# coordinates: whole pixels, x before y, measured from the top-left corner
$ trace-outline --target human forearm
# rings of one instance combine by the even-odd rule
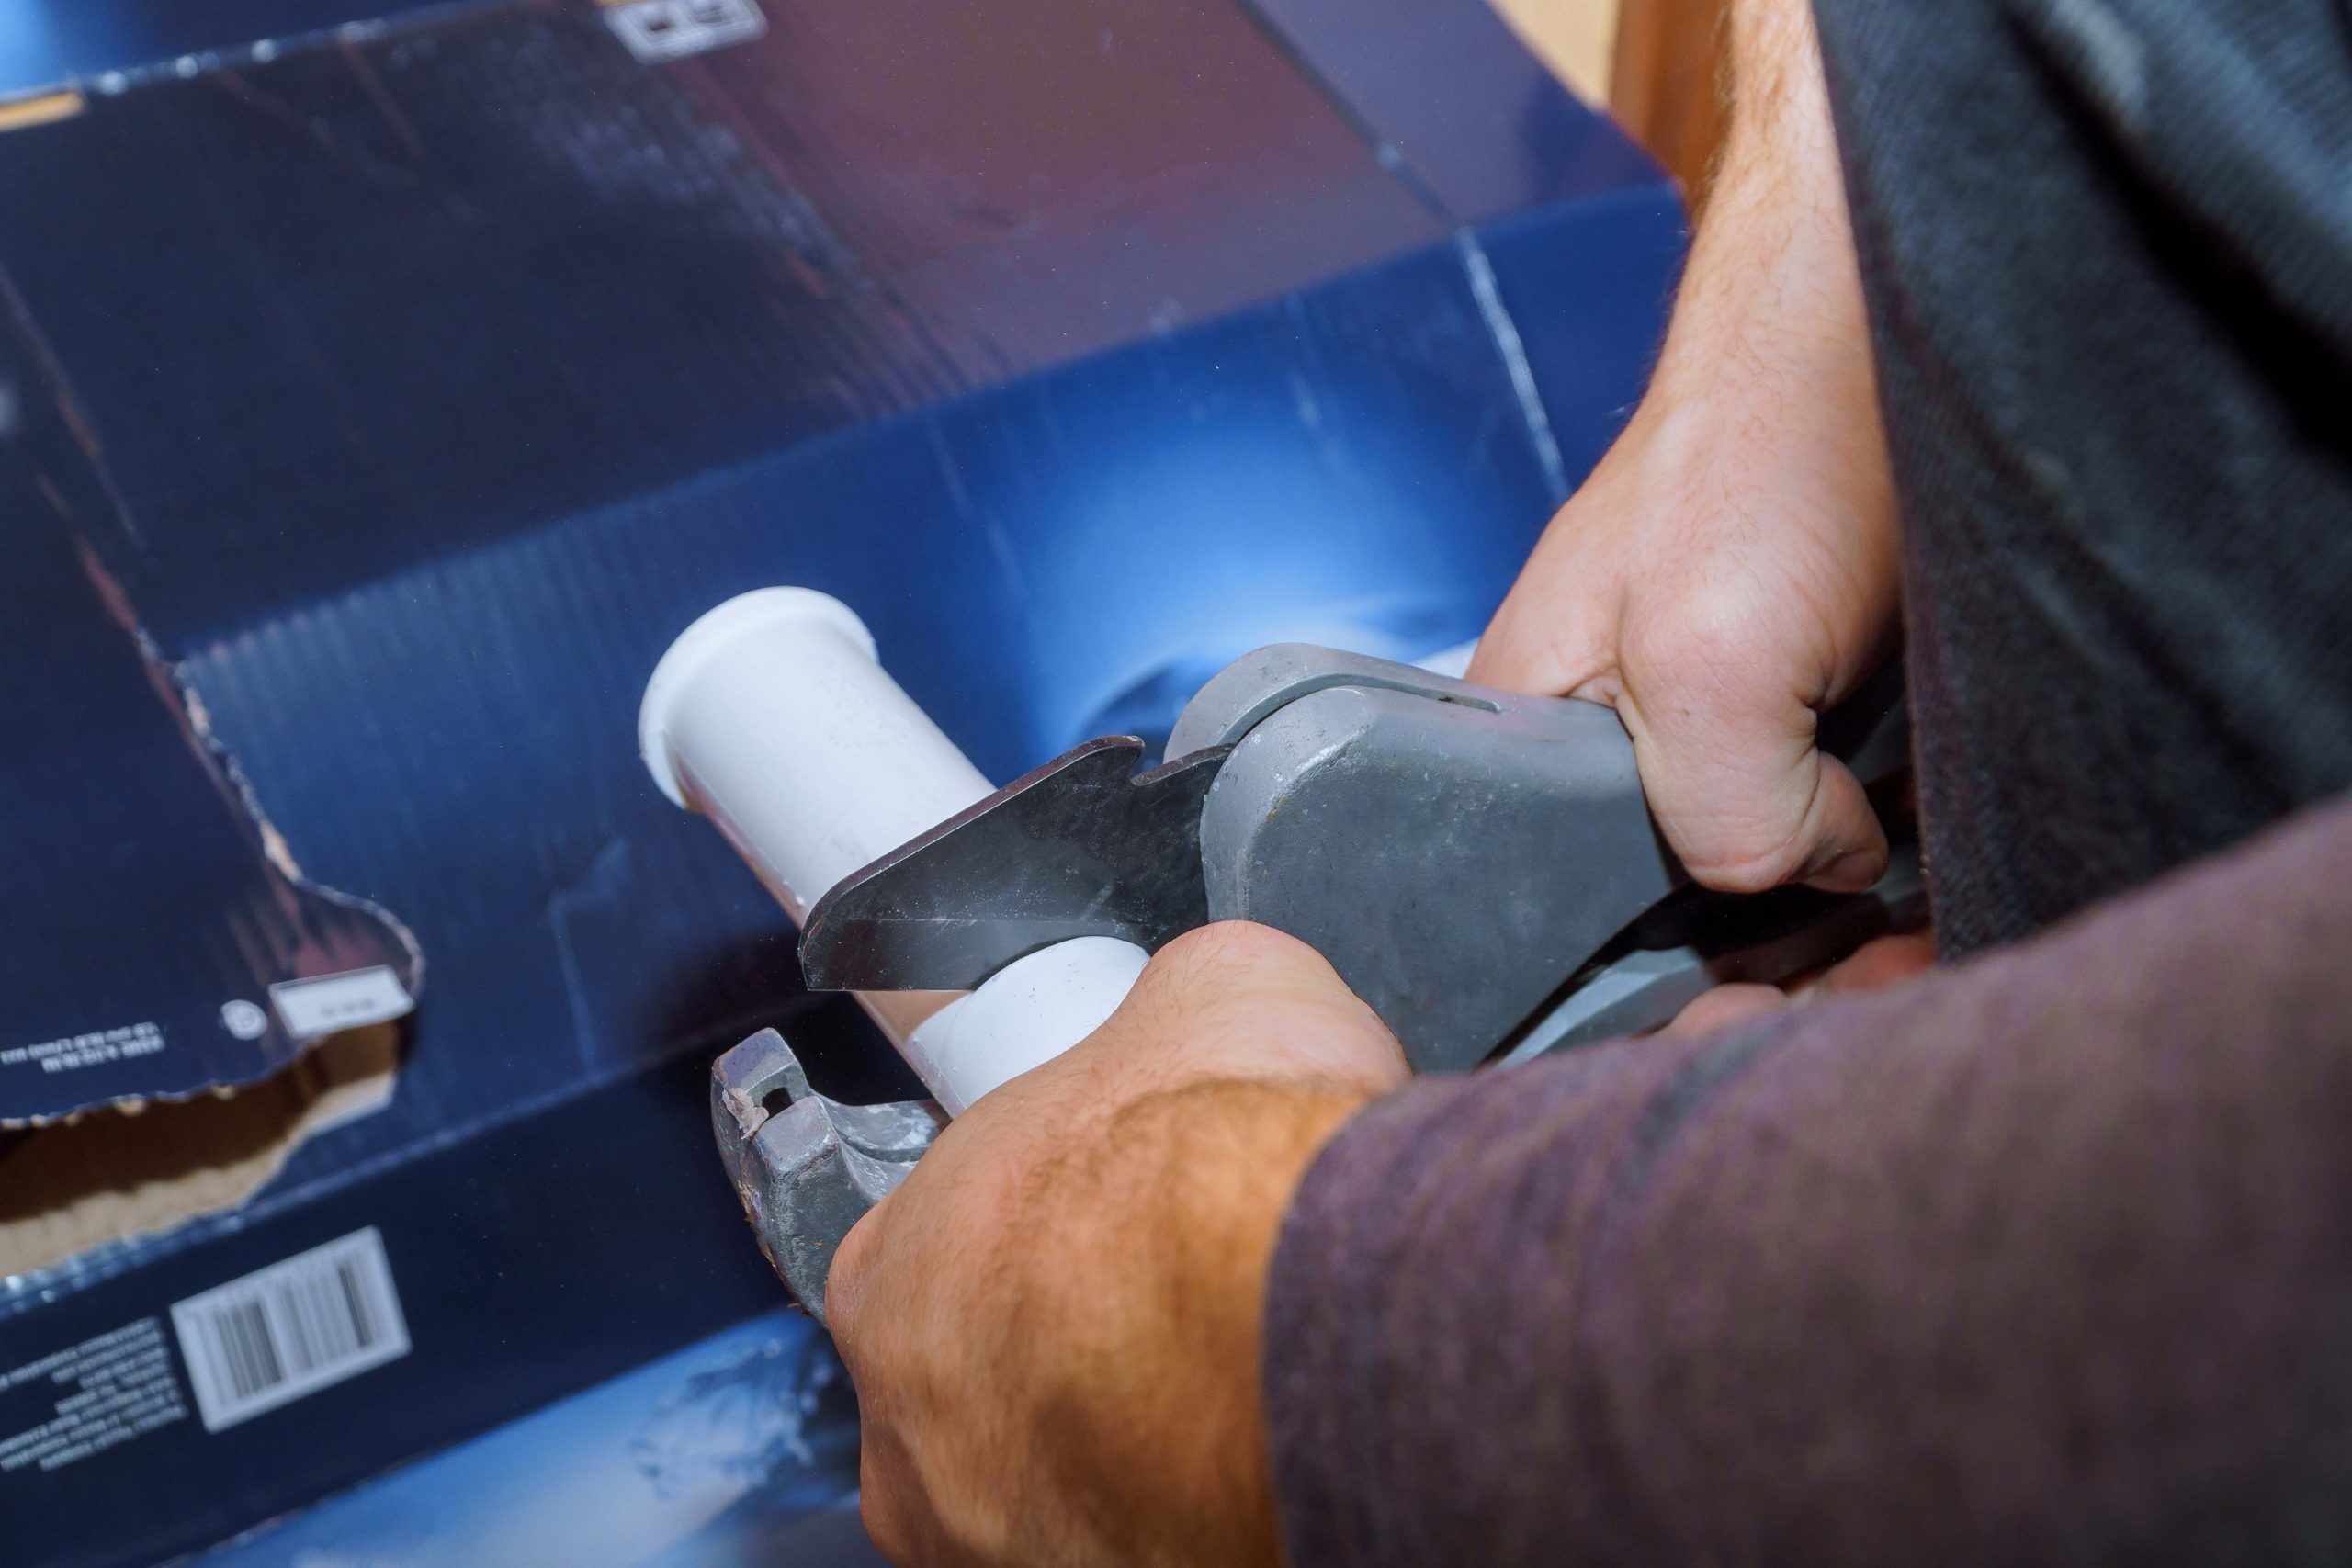
[[[1794,396],[1841,410],[1869,410],[1860,437],[1846,454],[1857,467],[1884,466],[1875,450],[1875,406],[1866,314],[1828,100],[1808,0],[1744,0],[1731,7],[1727,27],[1733,82],[1731,116],[1721,166],[1693,243],[1657,375],[1678,400],[1732,408],[1750,399]]]
[[[1051,1484],[1061,1495],[1089,1498],[1119,1526],[1116,1554],[1121,1562],[1272,1566],[1280,1554],[1259,1369],[1265,1279],[1280,1222],[1300,1177],[1329,1135],[1364,1102],[1365,1093],[1332,1088],[1223,1079],[1156,1095],[1129,1108],[1099,1145],[1116,1168],[1073,1184],[1094,1194],[1057,1235],[1057,1279],[1084,1284],[1057,1302],[1036,1340],[1063,1348],[1055,1363],[1035,1371],[1059,1386]]]
[[[1480,1079],[1416,1083],[1341,1132],[1310,1171],[1284,1234],[1270,1289],[1269,1399],[1295,1568],[1431,1562],[1911,1561],[2137,1560],[2235,1544],[2235,1561],[2336,1552],[2352,1535],[2352,1325],[2331,1304],[2352,1295],[2352,1055],[2341,1022],[2352,1010],[2352,807],[2337,806],[2023,947],[1883,995],[1808,1009],[1705,1038],[1634,1042]]]

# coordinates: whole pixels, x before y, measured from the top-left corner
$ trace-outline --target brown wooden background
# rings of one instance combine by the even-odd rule
[[[1720,44],[1724,0],[1492,0],[1500,13],[1579,95],[1606,106],[1696,197],[1702,192],[1722,134]]]

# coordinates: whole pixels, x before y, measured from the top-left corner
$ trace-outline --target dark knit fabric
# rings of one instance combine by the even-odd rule
[[[1940,943],[1951,955],[2031,935],[2059,917],[2240,839],[2285,812],[2352,785],[2352,64],[2340,7],[2324,0],[2022,0],[1927,5],[1820,0],[1820,16],[1905,529],[1909,648],[1923,810]]]

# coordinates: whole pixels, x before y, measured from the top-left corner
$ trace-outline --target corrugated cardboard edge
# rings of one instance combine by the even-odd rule
[[[412,1011],[425,982],[426,960],[421,945],[406,923],[375,901],[311,881],[303,874],[289,845],[275,827],[232,750],[216,737],[198,693],[147,632],[120,581],[105,565],[68,509],[48,491],[63,524],[72,530],[84,571],[114,620],[133,643],[153,689],[222,798],[223,805],[243,825],[261,861],[280,882],[283,896],[315,898],[358,911],[390,936],[407,960],[399,978]],[[153,1103],[189,1102],[287,1077],[287,1066],[255,1076],[226,1077],[187,1094],[151,1096],[104,1103],[132,1113]],[[89,428],[59,369],[45,362],[55,394],[73,415],[76,430]],[[0,1132],[53,1124],[49,1117],[15,1118],[0,1114]],[[256,987],[312,977],[297,972],[254,974]],[[297,1061],[318,1049],[318,1043],[298,1042]],[[69,1114],[79,1115],[100,1107],[92,1104]]]
[[[242,1088],[166,1103],[117,1102],[15,1136],[0,1149],[0,1277],[29,1275],[54,1269],[98,1246],[161,1234],[198,1216],[237,1207],[277,1175],[297,1145],[323,1130],[382,1109],[392,1098],[399,1043],[397,1026],[387,1022],[328,1037],[277,1073]]]

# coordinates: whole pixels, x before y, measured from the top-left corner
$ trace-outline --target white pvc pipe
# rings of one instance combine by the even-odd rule
[[[708,815],[797,922],[839,880],[990,794],[992,786],[878,664],[871,633],[841,602],[807,589],[772,588],[740,595],[706,614],[681,635],[657,665],[639,708],[640,752],[656,783],[673,803]],[[1074,1045],[1114,1010],[1146,961],[1138,947],[1092,937],[1057,944],[1011,964],[968,997],[953,1000],[935,993],[860,993],[860,998],[951,1115],[1001,1083]]]
[[[656,783],[673,802],[707,814],[798,922],[831,886],[888,851],[987,796],[993,787],[878,664],[872,636],[853,611],[828,595],[803,589],[773,588],[742,594],[707,612],[677,638],[652,672],[639,715],[640,750]]]
[[[1123,1001],[1148,960],[1141,947],[1112,937],[1089,937],[1065,941],[1018,959],[988,979],[978,989],[948,1004],[916,1029],[901,1051],[951,1117],[1011,1077],[1049,1060],[1094,1032]]]

